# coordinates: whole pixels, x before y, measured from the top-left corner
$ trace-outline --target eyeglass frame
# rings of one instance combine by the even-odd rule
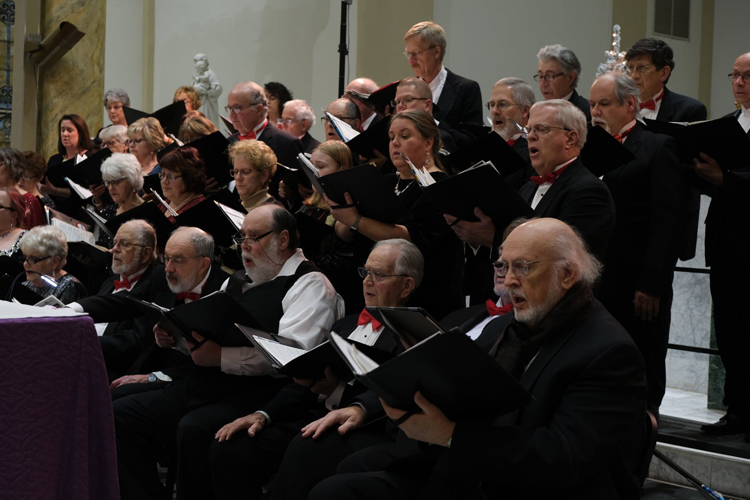
[[[44,260],[48,259],[52,257],[53,256],[49,255],[45,257],[35,257],[31,256],[25,257],[24,262],[30,266],[32,266]],[[31,262],[28,261],[31,260]]]
[[[284,118],[278,118],[277,121],[277,125],[284,125],[288,126],[292,123],[296,123],[301,122],[306,120],[304,119]],[[286,124],[287,120],[290,123]]]
[[[388,274],[384,274],[377,271],[369,270],[364,267],[358,267],[357,271],[360,277],[364,280],[369,276],[373,282],[380,283],[386,278],[393,277],[411,277],[408,275]]]
[[[255,168],[248,168],[246,169],[230,169],[229,172],[230,176],[234,178],[238,175],[236,174],[240,174],[244,177],[247,177],[251,175],[255,172],[259,172],[262,170]],[[247,173],[244,172],[247,171]]]
[[[532,126],[527,125],[522,133],[523,138],[527,138],[533,132],[540,136],[544,136],[550,133],[550,130],[547,130],[543,132],[537,130],[537,127],[542,126],[548,129],[558,129],[568,132],[572,132],[574,130],[564,127],[556,126],[544,124],[537,124]]]
[[[561,72],[557,74],[546,74],[541,75],[538,73],[534,75],[532,77],[536,82],[540,82],[540,80],[545,80],[549,83],[551,83],[556,79],[562,76],[566,75],[566,73],[565,72]]]
[[[126,178],[119,178],[121,179],[109,180],[103,180],[105,187],[109,187],[111,185],[115,187],[116,187],[123,181],[128,179]]]
[[[750,84],[750,73],[742,74],[744,73],[735,72],[737,73],[733,72],[727,75],[729,79],[730,83],[734,83],[737,79],[738,78],[742,78],[744,84]]]
[[[127,240],[122,241],[120,240],[113,240],[113,244],[110,250],[114,250],[117,245],[122,250],[126,251],[135,246],[143,248],[150,247],[149,245],[146,245],[134,243]]]
[[[259,236],[255,237],[245,237],[241,234],[237,234],[232,237],[232,241],[239,246],[240,246],[244,243],[249,240],[255,244],[259,244],[261,239],[275,232],[272,229]]]
[[[240,114],[244,109],[261,104],[263,104],[259,102],[255,102],[257,103],[253,103],[245,105],[235,105],[231,107],[229,106],[228,105],[224,107],[225,111],[230,114],[234,111],[235,115]],[[240,109],[236,112],[235,109]]]
[[[432,99],[430,98],[410,97],[406,97],[398,101],[395,99],[391,100],[390,103],[391,107],[395,108],[399,106],[401,102],[405,102],[406,105],[408,105],[412,102],[416,100],[424,101]]]
[[[188,260],[201,259],[199,258],[209,257],[205,255],[199,255],[192,257],[179,256],[179,260],[175,257],[170,257],[165,253],[159,255],[159,261],[166,266],[171,262],[176,266],[179,267],[185,264]]]
[[[183,175],[168,174],[162,171],[157,174],[160,180],[162,181],[166,179],[167,179],[171,182],[183,177]]]
[[[356,117],[343,117],[331,114],[335,117],[343,121],[350,120],[355,120],[358,118]],[[329,118],[327,116],[323,116],[322,118],[321,116],[321,122],[324,124],[330,122]]]
[[[656,68],[656,65],[652,64],[645,64],[647,65],[629,66],[625,66],[626,74],[628,75],[632,75],[633,73],[637,73],[641,75],[650,68],[652,67]]]
[[[547,259],[535,261],[527,261],[522,259],[516,260],[510,263],[499,260],[491,264],[500,277],[507,277],[507,273],[509,269],[512,269],[514,274],[518,277],[523,278],[528,276],[532,265],[544,262],[549,262],[563,260],[563,258]],[[519,268],[516,266],[522,266]]]
[[[518,106],[518,104],[514,102],[510,102],[504,101],[496,102],[490,101],[485,104],[486,108],[491,112],[495,107],[501,110],[509,109],[507,108],[514,106]],[[507,102],[507,105],[503,106],[499,105],[503,102]]]
[[[438,47],[438,45],[432,45],[428,47],[427,48],[420,51],[412,52],[404,51],[403,54],[408,61],[412,56],[415,58],[419,56],[422,53],[432,49],[433,48]]]
[[[130,146],[134,144],[137,145],[147,140],[144,138],[139,138],[137,139],[130,139],[126,140],[126,147],[127,145],[129,149],[130,147]]]

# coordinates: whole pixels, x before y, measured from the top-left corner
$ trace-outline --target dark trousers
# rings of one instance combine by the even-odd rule
[[[335,474],[341,461],[356,452],[368,447],[390,441],[392,439],[385,430],[382,421],[350,432],[342,436],[335,429],[330,429],[318,439],[304,438],[299,434],[290,442],[270,491],[264,498],[282,500],[305,500],[312,489],[318,482]]]
[[[745,264],[732,262],[718,262],[712,265],[710,277],[710,285],[714,311],[714,323],[717,346],[726,371],[724,391],[724,403],[728,408],[728,412],[750,419],[750,366],[746,358],[750,352],[750,316],[746,310],[750,299],[748,285],[750,278],[750,268]]]
[[[277,470],[289,443],[307,422],[294,422],[296,423],[273,424],[265,428],[254,437],[250,437],[245,429],[240,431],[224,442],[213,441],[210,446],[209,457],[215,498],[225,500],[254,500],[261,497],[263,486]]]
[[[114,409],[121,497],[125,499],[162,499],[165,494],[164,487],[159,480],[156,467],[157,460],[166,454],[176,458],[177,474],[177,490],[179,499],[213,499],[213,492],[209,459],[209,449],[219,428],[235,419],[253,412],[272,396],[278,386],[273,380],[263,377],[258,377],[246,382],[257,382],[253,388],[244,392],[228,393],[223,386],[214,386],[212,390],[193,391],[193,395],[189,397],[186,384],[179,380],[171,383],[162,389],[138,393],[116,399],[113,403]],[[230,389],[237,389],[240,384]]]
[[[634,303],[635,289],[622,284],[621,280],[610,280],[606,274],[598,294],[600,300],[607,309],[627,331],[634,341],[644,359],[648,389],[647,402],[647,408],[657,416],[666,388],[666,358],[668,347],[673,295],[672,288],[665,290],[660,297],[659,314],[650,321],[644,321],[636,317]]]

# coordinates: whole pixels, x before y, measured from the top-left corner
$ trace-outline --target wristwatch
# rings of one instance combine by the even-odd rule
[[[350,231],[354,232],[358,232],[358,227],[363,217],[361,214],[358,214],[358,215],[354,223],[350,228]]]
[[[149,372],[147,381],[150,383],[153,383],[158,381],[158,379],[154,373],[150,373]]]

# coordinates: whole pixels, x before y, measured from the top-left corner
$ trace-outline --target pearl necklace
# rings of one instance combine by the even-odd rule
[[[396,185],[394,187],[394,193],[398,196],[405,192],[414,182],[415,179],[412,179],[403,189],[399,189],[399,184],[401,180],[400,175],[399,176],[397,172],[397,177],[398,177]]]

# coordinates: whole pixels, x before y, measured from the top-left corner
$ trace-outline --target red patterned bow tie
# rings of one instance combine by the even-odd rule
[[[120,290],[118,289],[124,288],[128,290],[139,280],[142,275],[138,275],[140,276],[135,277],[132,281],[127,278],[121,281],[117,280],[114,280],[114,287],[115,291]]]
[[[635,126],[635,124],[623,132],[622,132],[615,135],[614,138],[619,141],[618,142],[622,143],[624,139],[628,136]]]
[[[568,165],[567,165],[557,170],[549,173],[548,173],[543,176],[531,176],[530,179],[531,181],[540,186],[545,183],[549,183],[551,184],[555,182],[560,175],[564,172]]]
[[[200,299],[200,295],[199,293],[191,292],[181,292],[177,294],[176,293],[177,300],[183,300],[190,299],[191,301],[195,301]]]
[[[373,315],[369,313],[366,309],[363,309],[358,319],[357,324],[358,326],[365,325],[372,322],[372,327],[373,331],[379,329],[383,324],[376,319],[375,319]]]
[[[498,307],[491,299],[487,299],[486,303],[487,311],[490,316],[494,316],[503,315],[511,311],[513,307],[512,304],[508,304],[501,307]]]

